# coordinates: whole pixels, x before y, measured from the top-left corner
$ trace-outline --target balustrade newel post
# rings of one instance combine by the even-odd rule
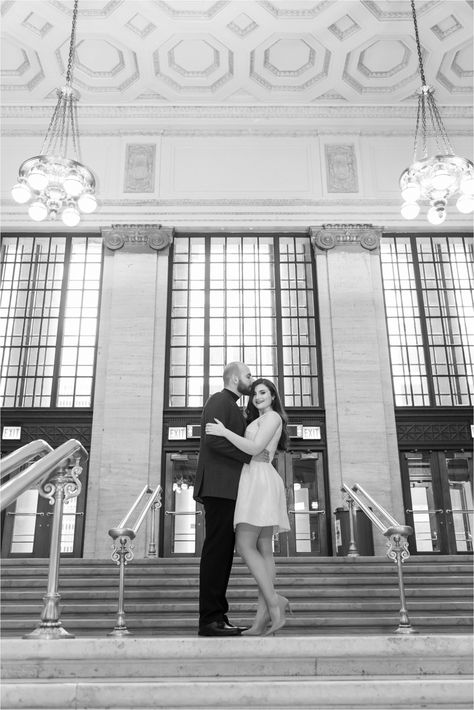
[[[109,529],[109,535],[114,539],[114,550],[111,556],[113,561],[119,566],[119,593],[116,623],[113,630],[107,636],[120,637],[129,636],[133,634],[128,630],[125,619],[124,600],[125,565],[134,558],[133,547],[130,543],[135,537],[135,532],[129,528]]]
[[[79,495],[82,486],[78,478],[82,471],[77,458],[75,466],[68,464],[62,469],[56,473],[38,488],[40,495],[49,499],[49,503],[54,506],[51,536],[47,593],[43,598],[44,605],[39,626],[23,638],[30,638],[52,639],[65,638],[74,638],[74,635],[65,630],[60,619],[59,603],[60,597],[58,589],[61,547],[61,537],[64,502]]]
[[[347,502],[349,510],[349,520],[350,538],[348,551],[347,556],[350,557],[360,557],[357,547],[356,540],[356,529],[357,525],[355,508],[354,501],[350,498],[348,498]]]
[[[397,566],[398,580],[400,599],[399,625],[394,633],[405,634],[413,634],[418,633],[412,626],[407,612],[405,590],[403,574],[403,563],[409,556],[407,536],[413,532],[410,526],[401,526],[397,528],[389,528],[384,535],[388,538],[387,543],[388,550],[387,556],[395,562]]]
[[[156,531],[156,511],[160,508],[162,504],[161,499],[161,489],[160,491],[159,497],[155,500],[150,509],[150,532],[148,548],[147,553],[147,557],[152,558],[157,558]]]

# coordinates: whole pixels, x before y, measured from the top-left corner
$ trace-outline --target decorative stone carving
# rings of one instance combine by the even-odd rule
[[[155,157],[156,148],[155,144],[128,144],[126,149],[125,170],[125,179],[124,192],[144,192],[154,192]]]
[[[113,225],[109,228],[102,228],[102,234],[105,246],[109,249],[113,251],[120,249],[126,245],[147,246],[152,249],[157,251],[162,250],[169,246],[173,240],[174,228],[162,228],[161,225],[134,225],[123,224],[119,225]]]
[[[381,228],[374,227],[369,224],[329,224],[319,228],[309,228],[312,243],[314,247],[324,251],[327,251],[335,247],[343,245],[359,245],[363,248],[370,251],[378,249],[382,232]]]
[[[343,193],[358,192],[357,167],[354,145],[350,144],[326,144],[325,147],[327,178],[327,190],[331,193]]]

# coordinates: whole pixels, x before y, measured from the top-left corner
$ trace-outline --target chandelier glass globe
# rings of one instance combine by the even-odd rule
[[[77,208],[72,205],[65,207],[62,213],[61,218],[64,224],[67,226],[73,227],[78,225],[80,221],[80,214]]]
[[[17,182],[13,187],[11,191],[12,196],[14,200],[19,204],[24,204],[28,202],[32,197],[32,193],[26,182]]]
[[[35,221],[43,221],[48,215],[48,209],[44,203],[40,200],[36,200],[30,204],[28,211],[30,218]]]

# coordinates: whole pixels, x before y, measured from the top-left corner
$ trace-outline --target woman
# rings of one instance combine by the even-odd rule
[[[259,587],[259,599],[256,617],[251,627],[243,634],[248,635],[260,635],[265,632],[267,625],[272,624],[264,635],[272,634],[285,625],[285,613],[289,605],[286,598],[276,593],[274,588],[275,570],[272,545],[273,532],[287,532],[290,528],[286,506],[286,500],[283,482],[272,464],[253,460],[244,465],[241,474],[234,516],[234,526],[236,530],[236,549],[248,566]],[[267,449],[272,460],[277,449],[284,450],[287,446],[286,415],[282,407],[278,393],[273,383],[261,377],[252,384],[246,413],[248,424],[244,438],[225,428],[219,420],[206,424],[206,434],[224,437],[242,451],[255,456]]]

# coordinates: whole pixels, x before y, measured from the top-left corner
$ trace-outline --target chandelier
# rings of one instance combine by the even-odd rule
[[[19,169],[18,181],[12,189],[11,193],[14,200],[20,204],[29,204],[28,211],[30,218],[39,222],[46,219],[55,220],[59,214],[65,226],[74,227],[80,223],[81,213],[90,214],[98,207],[95,195],[95,179],[91,171],[81,163],[77,117],[77,105],[78,97],[71,85],[74,54],[78,4],[78,0],[74,0],[69,52],[65,86],[57,90],[58,99],[43,144],[40,155],[29,158],[22,163]],[[72,150],[74,159],[67,157]]]
[[[420,210],[419,200],[429,200],[430,206],[426,216],[432,225],[441,225],[446,220],[446,208],[449,198],[457,196],[456,207],[462,213],[471,213],[474,209],[474,164],[466,158],[456,156],[450,142],[438,108],[434,98],[434,89],[427,84],[425,77],[414,0],[411,0],[411,5],[422,86],[418,93],[418,105],[415,134],[413,163],[403,172],[400,178],[401,195],[404,202],[401,208],[402,216],[407,219],[416,219]],[[436,154],[429,156],[428,151],[430,138]]]

